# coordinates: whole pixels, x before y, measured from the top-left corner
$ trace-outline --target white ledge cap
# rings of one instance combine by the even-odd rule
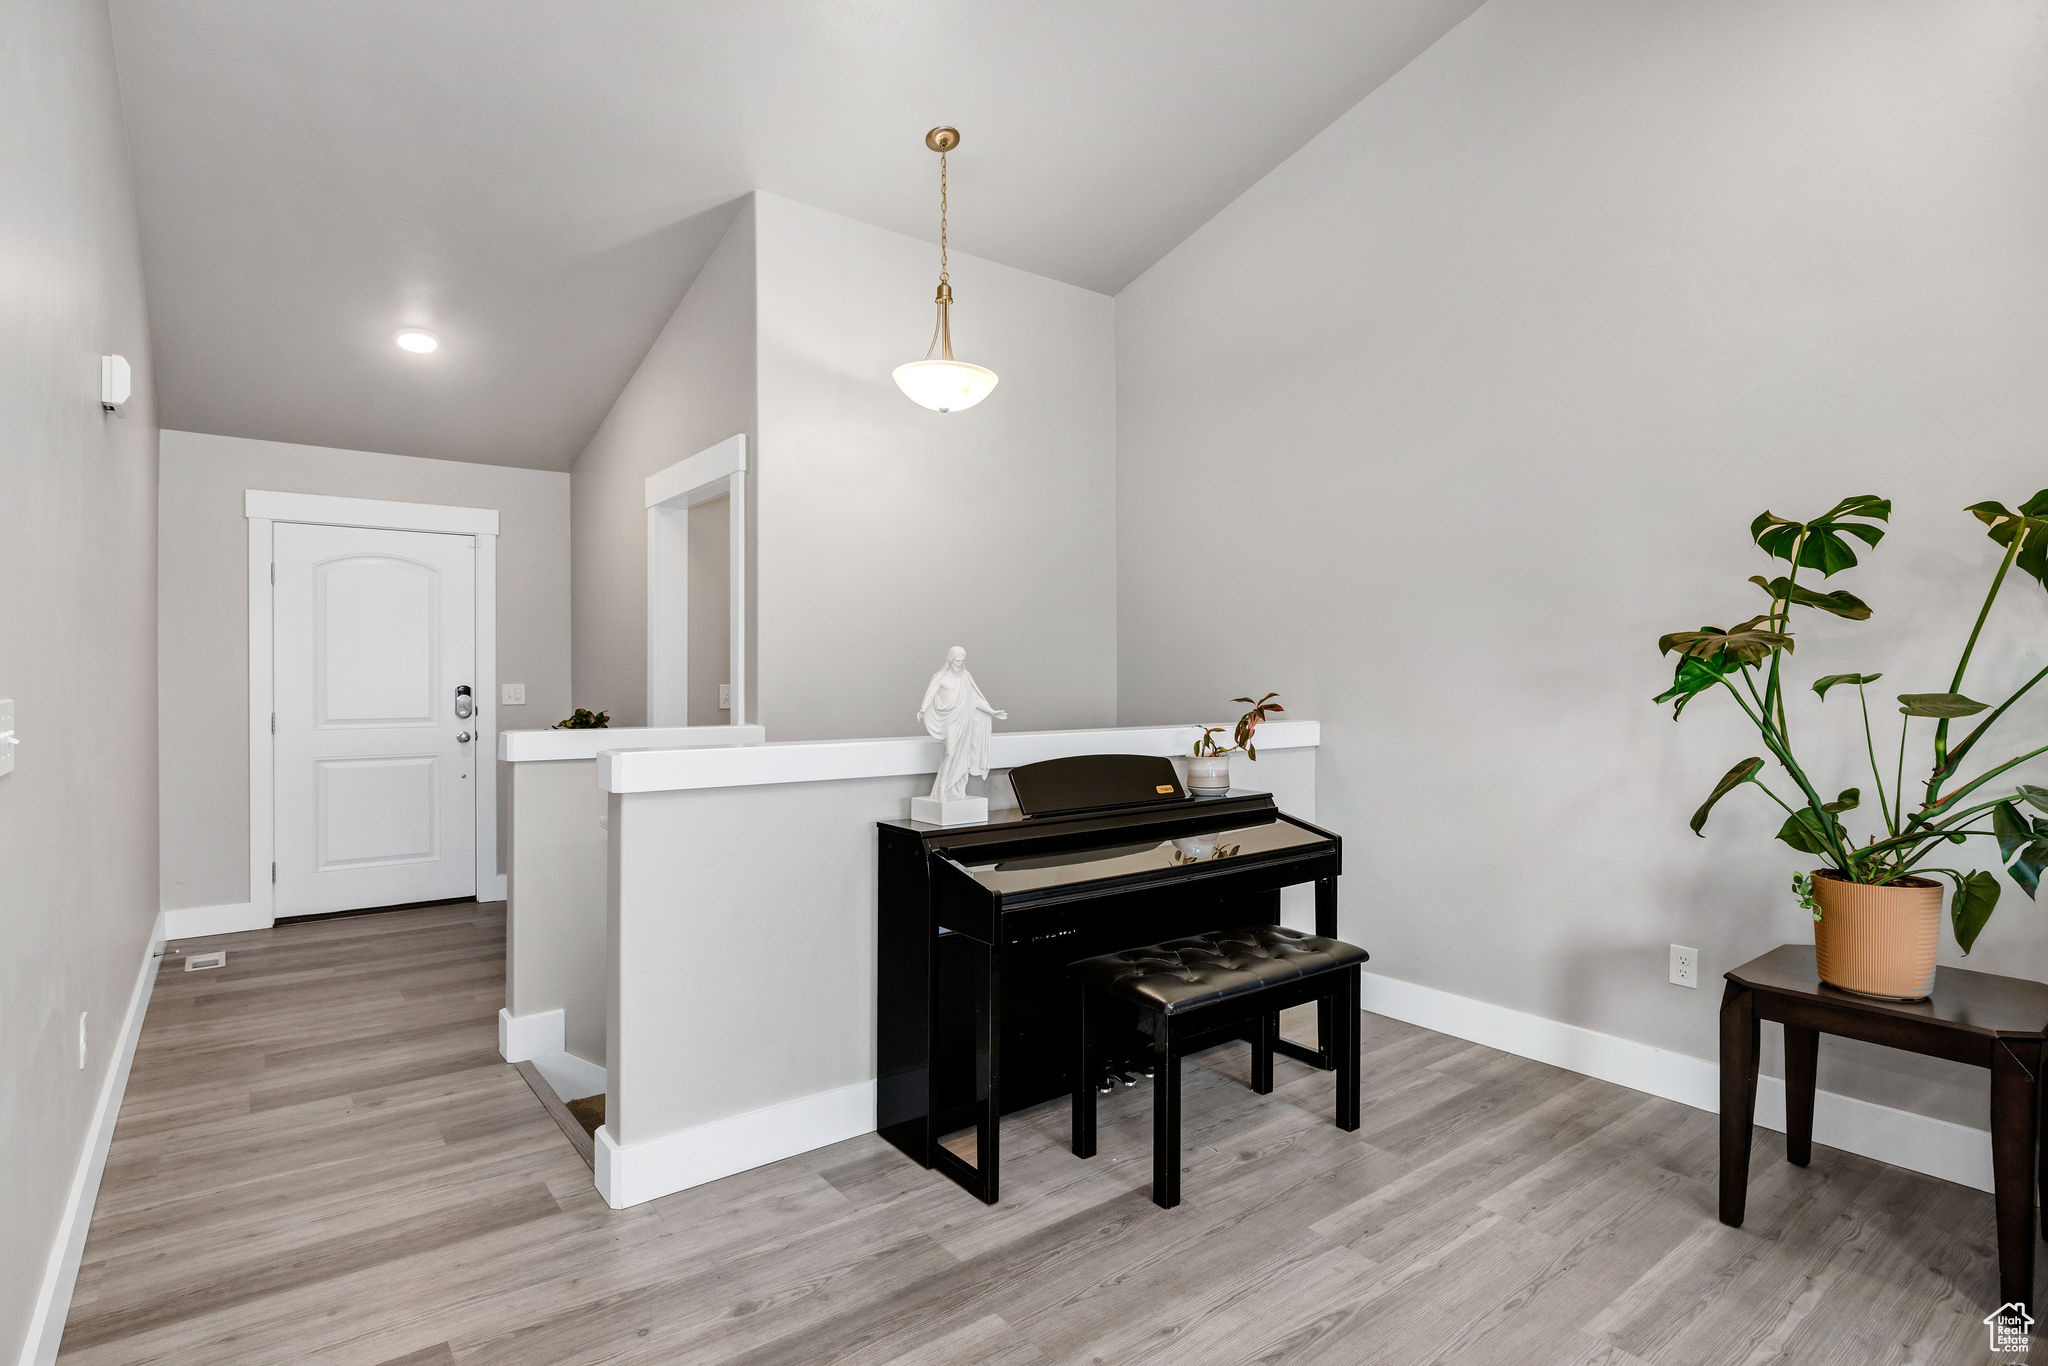
[[[765,729],[757,725],[730,726],[566,729],[500,731],[497,758],[508,763],[593,759],[603,750],[651,748],[672,749],[732,745],[759,745],[765,742]]]
[[[935,773],[942,754],[940,741],[921,736],[855,740],[788,742],[717,748],[609,747],[596,755],[599,787],[620,794],[913,775]],[[1190,753],[1203,730],[1200,724],[998,733],[991,737],[991,769],[1006,769],[1047,759],[1102,753],[1142,754],[1176,758]],[[1320,744],[1320,723],[1312,720],[1285,720],[1260,725],[1255,744],[1260,751],[1314,748]]]

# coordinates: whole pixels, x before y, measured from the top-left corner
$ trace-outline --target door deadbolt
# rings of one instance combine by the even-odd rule
[[[458,719],[466,719],[475,714],[475,705],[470,685],[458,685],[455,690],[454,710]]]

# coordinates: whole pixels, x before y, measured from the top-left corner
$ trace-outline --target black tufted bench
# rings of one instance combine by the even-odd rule
[[[1073,1094],[1073,1153],[1085,1159],[1096,1151],[1096,1078],[1100,1070],[1101,996],[1134,1008],[1155,1052],[1153,1201],[1164,1209],[1179,1204],[1179,1061],[1188,1053],[1232,1037],[1249,1037],[1252,1045],[1251,1089],[1265,1095],[1273,1088],[1273,1051],[1281,1009],[1313,1001],[1330,1001],[1338,1036],[1321,1042],[1333,1051],[1336,1064],[1336,1123],[1341,1130],[1356,1130],[1360,1123],[1360,965],[1369,958],[1365,950],[1342,941],[1275,926],[1255,926],[1179,939],[1082,960],[1069,967],[1081,984],[1081,1067]]]

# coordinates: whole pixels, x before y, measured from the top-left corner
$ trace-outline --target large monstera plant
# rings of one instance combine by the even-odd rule
[[[1868,808],[1855,786],[1827,798],[1795,755],[1788,715],[1785,664],[1795,648],[1794,608],[1865,621],[1873,609],[1847,591],[1825,591],[1799,579],[1806,570],[1825,580],[1858,563],[1856,544],[1874,548],[1885,534],[1892,503],[1869,494],[1845,499],[1812,521],[1795,522],[1766,511],[1751,524],[1752,539],[1772,560],[1786,563],[1783,575],[1750,578],[1769,600],[1768,611],[1726,629],[1713,625],[1660,638],[1660,651],[1678,655],[1674,684],[1654,701],[1672,703],[1674,720],[1699,694],[1724,691],[1750,720],[1771,757],[1746,757],[1723,776],[1689,822],[1700,835],[1716,803],[1741,786],[1755,786],[1786,812],[1777,837],[1853,882],[1882,886],[1911,875],[1937,874],[1953,882],[1950,916],[1955,939],[1967,954],[1997,905],[2001,885],[1990,872],[1929,865],[1929,860],[1982,835],[1996,841],[2002,869],[2031,899],[2048,864],[2048,818],[2031,812],[2048,813],[2048,787],[1997,784],[2003,775],[2048,751],[2046,743],[1961,778],[1962,768],[2013,704],[2048,676],[2045,666],[1995,707],[1963,695],[1964,678],[1995,600],[2015,569],[2048,590],[2048,489],[2013,510],[1993,501],[1969,507],[2003,554],[1946,691],[1898,695],[1902,720],[1892,787],[1887,791],[1871,722],[1867,690],[1881,675],[1853,673],[1818,678],[1811,688],[1823,700],[1836,688],[1857,690],[1876,803]],[[1912,810],[1906,807],[1906,755],[1915,719],[1932,722],[1932,766]],[[1857,844],[1842,817],[1853,811],[1868,811],[1883,829]],[[1782,796],[1764,777],[1772,762],[1797,791]],[[1952,723],[1976,717],[1967,733],[1952,741]]]

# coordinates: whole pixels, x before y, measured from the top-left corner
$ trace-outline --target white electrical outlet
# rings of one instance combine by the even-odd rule
[[[88,1054],[88,1012],[81,1012],[79,1017],[78,1032],[78,1066],[82,1070],[87,1066]]]
[[[1689,988],[1698,988],[1698,953],[1694,948],[1671,944],[1669,948],[1669,974],[1671,983]]]
[[[523,683],[502,683],[501,688],[501,706],[508,706],[525,705],[525,688]]]
[[[722,682],[718,687],[718,700],[717,705],[720,710],[731,710],[731,684]]]

